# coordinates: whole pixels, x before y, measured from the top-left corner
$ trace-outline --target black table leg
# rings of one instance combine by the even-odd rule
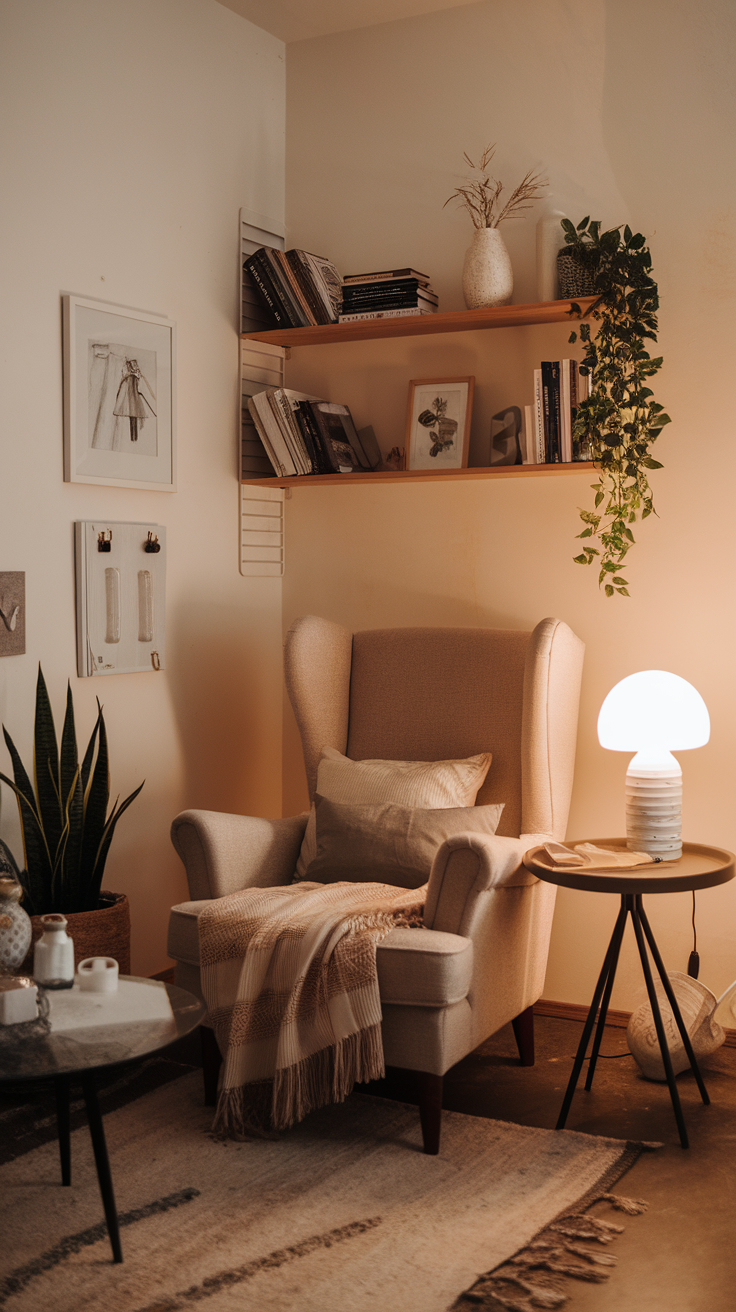
[[[628,909],[628,900],[626,894],[622,898],[622,904],[612,937],[611,944],[613,951],[609,967],[608,976],[601,1006],[585,1084],[586,1092],[591,1089],[607,1016],[622,941],[624,934]]]
[[[56,1115],[62,1177],[62,1186],[71,1186],[71,1156],[70,1133],[69,1077],[65,1075],[55,1076]]]
[[[638,902],[638,910],[642,925],[666,995],[679,1031],[704,1104],[709,1105],[710,1099],[692,1047],[691,1041],[681,1014],[671,983],[660,954],[653,934],[639,897]]]
[[[609,944],[578,1048],[571,1076],[556,1126],[558,1130],[564,1128],[582,1067],[603,992],[611,975],[611,986],[628,911],[624,895],[621,900],[621,908]]]
[[[635,899],[639,904],[632,909],[631,914],[651,1008],[663,1063],[682,1147],[687,1148],[689,1143],[665,1034],[649,962],[640,915],[640,896]]]
[[[93,1073],[87,1071],[81,1075],[82,1088],[84,1096],[98,1177],[108,1231],[112,1249],[114,1262],[119,1263],[123,1261],[118,1221],[109,1162],[101,1113],[99,1107]]]

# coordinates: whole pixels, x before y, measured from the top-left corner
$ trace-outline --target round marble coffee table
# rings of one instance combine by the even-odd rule
[[[204,1017],[205,1008],[199,999],[177,986],[132,976],[121,976],[121,980],[130,980],[167,993],[169,1008],[157,1006],[158,1018],[123,1021],[55,1032],[42,1020],[14,1026],[0,1026],[0,1082],[15,1082],[53,1079],[56,1093],[57,1123],[63,1186],[71,1185],[71,1159],[69,1089],[71,1077],[78,1077],[82,1088],[107,1226],[115,1263],[123,1261],[117,1213],[102,1118],[97,1097],[95,1072],[104,1068],[133,1061],[157,1052],[193,1031]],[[152,1002],[160,1003],[161,999],[152,997]]]

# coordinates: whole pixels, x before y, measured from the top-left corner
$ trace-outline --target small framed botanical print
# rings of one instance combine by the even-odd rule
[[[471,415],[475,380],[473,376],[439,379],[412,380],[410,384],[405,446],[406,452],[406,469],[436,471],[467,468]]]
[[[175,325],[170,320],[145,312],[66,294],[63,300],[64,395],[64,480],[70,482],[124,486],[139,489],[175,491]]]

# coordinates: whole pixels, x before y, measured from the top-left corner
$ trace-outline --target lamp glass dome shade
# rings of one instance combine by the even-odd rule
[[[680,676],[660,670],[648,670],[633,674],[623,679],[609,692],[602,705],[598,720],[598,737],[601,745],[610,750],[641,752],[662,749],[673,751],[695,748],[706,744],[710,735],[710,719],[705,703],[695,688]]]

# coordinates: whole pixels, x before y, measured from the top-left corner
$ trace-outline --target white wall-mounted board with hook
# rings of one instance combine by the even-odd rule
[[[165,665],[165,611],[166,527],[152,523],[136,523],[96,520],[75,522],[76,609],[77,613],[77,667],[79,677],[161,670]]]

